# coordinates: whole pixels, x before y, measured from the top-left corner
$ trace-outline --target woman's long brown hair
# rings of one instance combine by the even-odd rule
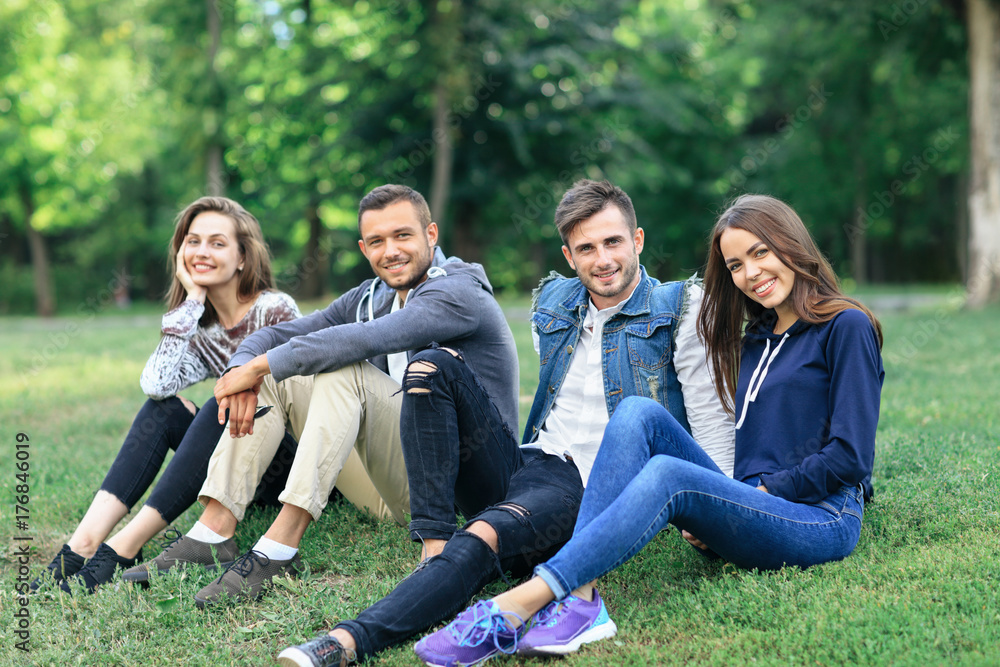
[[[776,257],[796,275],[789,299],[794,312],[799,319],[814,324],[828,322],[844,309],[858,309],[867,315],[876,331],[880,347],[883,339],[881,325],[869,309],[859,302],[844,295],[834,272],[815,244],[804,224],[794,210],[782,201],[768,195],[747,195],[738,197],[718,219],[711,232],[709,253],[704,274],[705,296],[698,323],[699,334],[704,342],[713,372],[716,391],[728,412],[733,414],[743,332],[746,325],[760,317],[766,308],[752,300],[736,287],[721,251],[720,237],[729,228],[742,229],[758,237]]]
[[[204,196],[191,203],[178,215],[170,247],[168,262],[172,282],[166,296],[167,307],[169,311],[180,305],[186,298],[186,291],[176,276],[176,258],[193,221],[201,213],[211,211],[227,216],[233,221],[238,245],[243,258],[243,269],[240,273],[237,294],[239,302],[246,302],[262,291],[275,288],[270,261],[270,257],[258,220],[238,203],[225,197]],[[198,324],[208,326],[219,320],[212,302],[206,300],[204,312]]]

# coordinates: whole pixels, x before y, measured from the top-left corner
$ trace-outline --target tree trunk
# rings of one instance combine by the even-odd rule
[[[316,188],[317,184],[312,182],[310,202],[305,212],[305,216],[310,230],[303,260],[300,266],[301,283],[299,296],[306,298],[316,298],[323,295],[325,286],[325,279],[329,272],[329,253],[324,247],[325,228],[318,214],[319,200]]]
[[[969,0],[967,7],[969,41],[971,150],[969,200],[969,240],[967,292],[966,306],[977,308],[997,298],[1000,293],[1000,115],[997,111],[1000,107],[1000,8],[988,0]]]
[[[21,200],[25,215],[25,226],[31,254],[37,315],[44,317],[52,317],[55,312],[55,299],[53,291],[50,264],[44,236],[33,227],[32,222],[34,211],[33,197],[29,184],[22,182],[19,187]]]
[[[220,87],[216,65],[216,57],[221,40],[221,19],[217,5],[217,0],[206,0],[207,22],[207,30],[210,41],[208,55],[208,75],[210,79],[211,99],[209,113],[211,120],[207,122],[206,169],[206,193],[213,196],[224,196],[225,190],[223,159],[223,148],[220,141],[221,126],[223,118],[219,97]]]
[[[448,126],[449,98],[448,91],[444,84],[439,82],[435,88],[435,106],[432,139],[435,143],[435,150],[433,158],[433,168],[430,203],[432,219],[436,221],[443,221],[450,192],[454,149],[450,130]]]
[[[453,106],[465,90],[468,77],[459,55],[462,41],[460,0],[453,0],[443,12],[441,3],[432,3],[427,30],[427,41],[430,52],[435,54],[433,63],[436,73],[434,88],[434,106],[432,128],[432,177],[429,202],[432,219],[440,224],[445,222],[450,195],[454,156],[456,130],[451,125]],[[452,221],[456,226],[463,223],[456,218]]]

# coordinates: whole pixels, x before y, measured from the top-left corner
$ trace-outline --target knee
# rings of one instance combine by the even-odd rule
[[[403,377],[402,387],[405,393],[411,395],[428,394],[432,392],[431,385],[435,378],[444,373],[449,373],[457,362],[464,362],[463,358],[459,352],[450,348],[439,347],[420,351],[411,358]]]
[[[676,422],[668,411],[660,403],[645,397],[631,396],[624,399],[617,407],[608,425],[608,429],[625,429],[633,433],[637,431],[645,432],[651,427],[659,423],[663,420]]]
[[[361,365],[368,362],[360,362],[350,364],[334,370],[313,375],[313,391],[310,397],[323,396],[326,391],[339,391],[346,387],[355,388],[362,386],[363,369]],[[277,390],[280,384],[273,387]],[[283,381],[287,382],[290,378]]]
[[[465,532],[470,533],[478,537],[489,546],[491,550],[495,553],[499,551],[499,538],[495,529],[488,523],[481,520],[477,520],[468,525],[463,528]]]
[[[409,395],[428,394],[432,391],[429,385],[432,378],[438,371],[438,367],[432,362],[421,359],[414,359],[409,364],[405,370],[402,385],[404,392]]]
[[[182,396],[178,395],[177,398],[188,411],[193,415],[195,415],[197,411],[197,406],[193,402],[186,398]]]
[[[652,399],[638,396],[630,396],[623,399],[615,410],[614,416],[620,420],[623,419],[631,420],[640,419],[645,419],[664,410],[661,405]]]

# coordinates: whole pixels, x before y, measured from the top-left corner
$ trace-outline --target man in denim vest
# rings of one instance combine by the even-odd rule
[[[508,572],[518,577],[530,574],[534,565],[547,559],[571,536],[583,490],[611,413],[625,396],[644,395],[662,403],[728,475],[733,473],[733,425],[716,395],[696,325],[702,290],[695,280],[662,284],[648,276],[638,260],[645,240],[627,193],[609,183],[581,180],[566,193],[554,214],[565,256],[578,278],[549,275],[536,290],[532,310],[532,330],[540,360],[540,378],[521,447],[517,444],[485,392],[458,352],[440,347],[413,356],[403,382],[401,436],[411,494],[411,538],[423,542],[422,563],[387,596],[352,620],[305,644],[287,649],[278,656],[282,665],[339,665],[362,659],[426,629],[460,611],[482,587]],[[462,647],[463,655],[433,656],[434,664],[471,664],[497,650],[488,637],[480,646]],[[456,506],[470,520],[460,529],[456,526]]]

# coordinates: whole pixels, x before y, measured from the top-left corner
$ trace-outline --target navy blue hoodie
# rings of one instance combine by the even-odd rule
[[[836,315],[830,322],[816,325],[799,320],[783,334],[772,334],[776,316],[770,311],[748,327],[743,343],[735,404],[737,425],[734,478],[742,480],[759,474],[770,493],[794,502],[816,503],[845,486],[863,485],[866,500],[872,495],[871,476],[874,460],[874,446],[884,374],[876,331],[864,312],[850,308]]]

